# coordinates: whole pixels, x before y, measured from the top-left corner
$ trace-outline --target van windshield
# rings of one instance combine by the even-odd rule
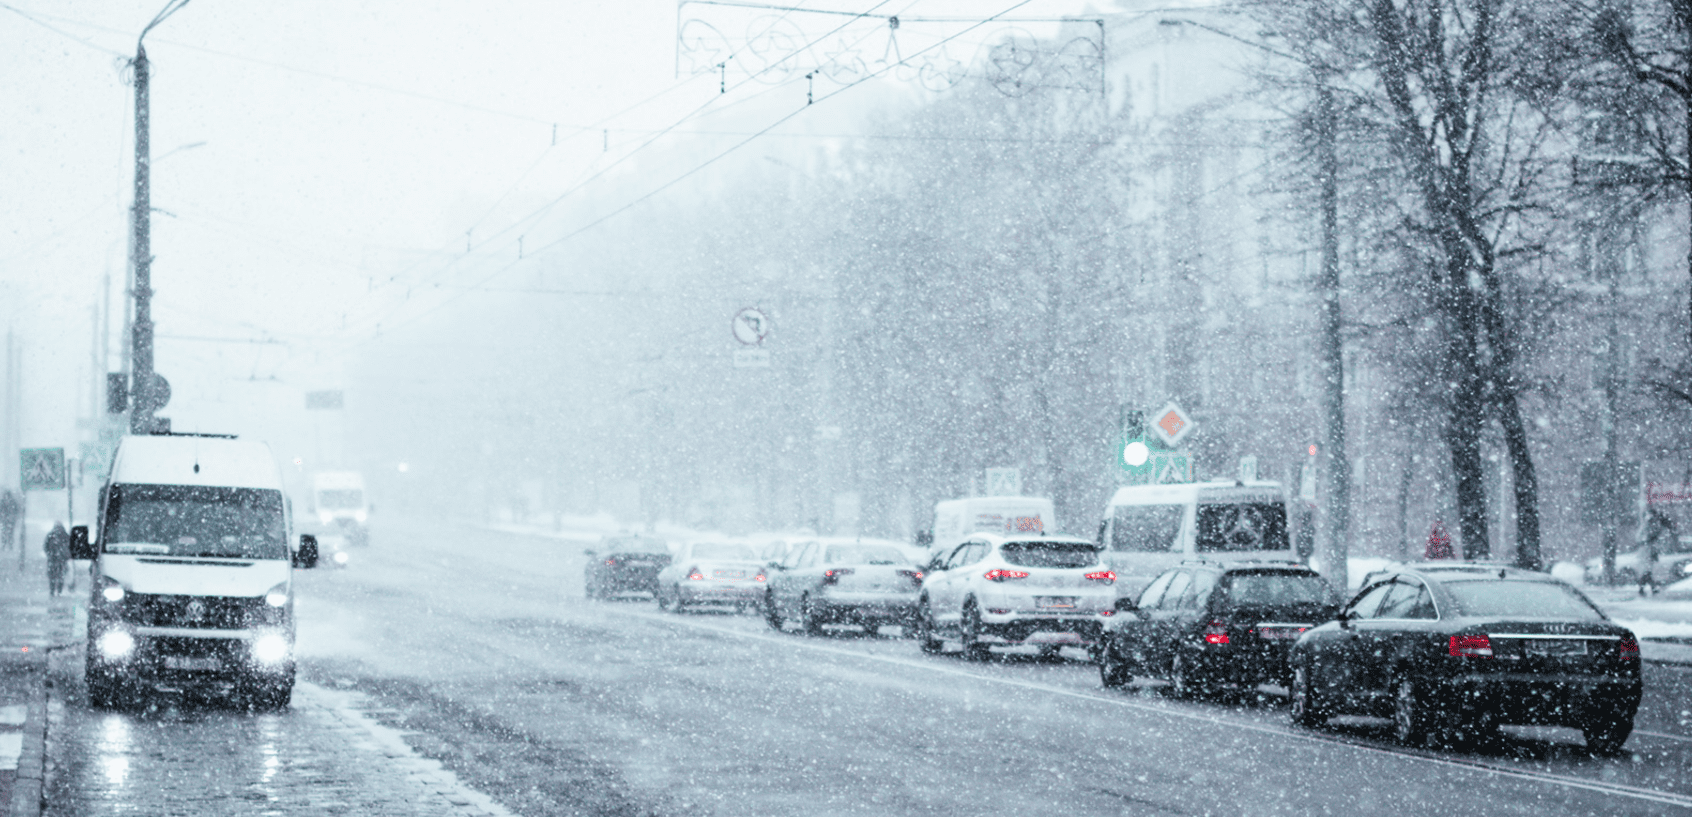
[[[282,492],[277,490],[156,485],[115,485],[108,499],[103,538],[105,553],[198,557],[218,557],[264,559],[288,559]]]
[[[1172,550],[1180,527],[1184,506],[1171,504],[1167,505],[1125,505],[1116,507],[1111,535],[1110,548],[1116,551],[1166,552]]]
[[[357,509],[363,506],[363,498],[362,491],[358,489],[326,489],[318,491],[317,498],[318,506],[326,510],[334,510]]]
[[[1290,550],[1285,506],[1277,502],[1238,502],[1234,503],[1203,503],[1197,507],[1196,551],[1203,552],[1278,551]]]

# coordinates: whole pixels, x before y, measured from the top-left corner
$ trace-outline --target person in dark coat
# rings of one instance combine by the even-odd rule
[[[62,522],[56,521],[53,527],[46,536],[44,549],[47,559],[48,575],[51,594],[56,596],[63,592],[70,554],[70,536]]]

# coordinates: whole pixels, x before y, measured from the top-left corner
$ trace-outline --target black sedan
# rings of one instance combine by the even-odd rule
[[[1432,735],[1482,734],[1500,724],[1560,725],[1581,729],[1590,752],[1603,755],[1618,753],[1631,732],[1641,693],[1640,649],[1633,633],[1611,621],[1577,589],[1543,574],[1506,568],[1476,566],[1468,569],[1407,570],[1381,577],[1364,587],[1340,612],[1338,620],[1309,631],[1294,645],[1291,713],[1295,723],[1309,727],[1320,725],[1331,715],[1350,714],[1392,718],[1396,738],[1405,743],[1423,743]]]
[[[605,537],[596,549],[583,551],[588,558],[584,579],[585,594],[589,598],[606,598],[623,593],[638,592],[657,595],[657,573],[670,564],[672,557],[668,546],[662,539],[625,534]]]

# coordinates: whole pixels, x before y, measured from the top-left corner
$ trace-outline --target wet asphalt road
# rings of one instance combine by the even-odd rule
[[[720,612],[665,614],[646,601],[589,602],[582,597],[580,543],[386,519],[347,569],[303,573],[298,596],[303,687],[287,713],[252,714],[211,702],[165,700],[149,711],[91,713],[81,697],[78,659],[68,655],[57,666],[49,814],[644,814],[793,815],[1536,814],[1688,814],[1692,806],[1692,670],[1647,665],[1647,700],[1625,758],[1593,759],[1574,730],[1510,730],[1497,744],[1450,751],[1404,750],[1385,739],[1386,723],[1352,718],[1317,732],[1292,728],[1279,697],[1229,704],[1170,700],[1154,682],[1107,693],[1079,651],[1053,662],[1014,653],[976,664],[955,653],[924,657],[909,640],[844,631],[821,638],[771,631],[753,616]]]

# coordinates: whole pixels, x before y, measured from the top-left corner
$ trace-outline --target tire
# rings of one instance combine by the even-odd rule
[[[985,661],[991,658],[990,647],[979,640],[981,623],[979,617],[979,613],[972,599],[966,605],[963,612],[962,634],[961,639],[965,658],[972,661]]]
[[[784,622],[774,597],[773,591],[768,591],[765,596],[764,607],[764,618],[770,628],[779,632],[783,630]]]
[[[1413,680],[1405,678],[1400,680],[1394,689],[1393,710],[1393,728],[1395,740],[1405,745],[1416,746],[1426,742],[1429,734],[1431,717],[1430,708],[1424,693]]]
[[[807,636],[820,636],[824,634],[823,621],[811,603],[809,595],[801,596],[800,613],[801,628]]]
[[[1115,654],[1116,652],[1107,641],[1101,649],[1098,659],[1102,686],[1106,688],[1119,688],[1128,684],[1133,680],[1129,665]]]
[[[111,709],[117,707],[120,701],[119,686],[117,680],[110,675],[95,668],[91,661],[85,670],[85,681],[89,705],[95,709]]]
[[[1608,757],[1620,754],[1623,746],[1631,733],[1634,725],[1632,717],[1622,717],[1607,714],[1596,717],[1581,727],[1589,753],[1595,756]]]
[[[1328,716],[1306,668],[1299,668],[1294,670],[1293,678],[1289,685],[1290,698],[1289,709],[1293,723],[1304,728],[1318,728],[1326,724]]]
[[[943,642],[936,633],[931,611],[925,599],[919,606],[914,618],[913,636],[918,642],[919,649],[926,654],[939,654],[943,648]]]
[[[249,708],[259,711],[277,711],[286,709],[291,701],[291,695],[294,684],[293,676],[284,679],[273,681],[258,681],[252,682],[245,696]]]
[[[1170,688],[1175,697],[1183,699],[1194,699],[1208,696],[1211,691],[1201,680],[1195,677],[1189,660],[1178,653],[1171,660],[1169,674]]]
[[[664,589],[660,586],[655,593],[656,601],[658,608],[662,611],[670,611],[672,608],[672,598],[664,592]],[[677,605],[678,610],[680,605]]]

